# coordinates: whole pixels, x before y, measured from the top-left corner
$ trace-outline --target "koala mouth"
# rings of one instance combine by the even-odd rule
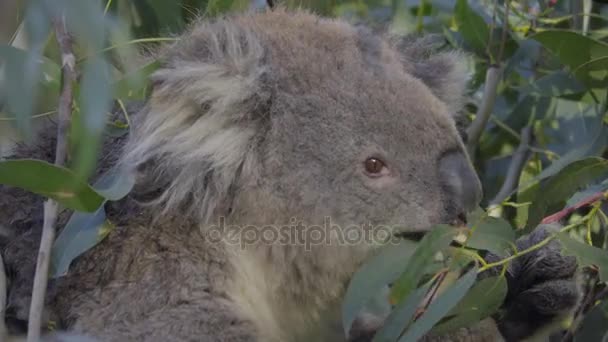
[[[408,232],[400,232],[394,235],[396,236],[396,237],[407,240],[414,241],[420,241],[424,236],[427,232],[425,231],[410,231]]]

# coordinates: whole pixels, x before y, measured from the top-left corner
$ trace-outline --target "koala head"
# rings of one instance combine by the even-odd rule
[[[454,117],[462,106],[467,76],[456,53],[432,53],[425,41],[377,36],[369,31],[337,20],[321,19],[311,14],[278,9],[271,12],[238,16],[199,24],[163,52],[163,67],[153,75],[154,90],[146,108],[139,116],[124,161],[138,171],[141,183],[157,190],[154,203],[165,211],[178,209],[206,223],[221,215],[246,224],[266,224],[285,223],[294,217],[307,223],[319,223],[327,216],[338,225],[379,224],[393,227],[403,232],[428,230],[434,224],[458,221],[479,202],[480,185],[456,129]]]

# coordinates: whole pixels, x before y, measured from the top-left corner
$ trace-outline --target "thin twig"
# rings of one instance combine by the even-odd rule
[[[491,115],[494,104],[496,98],[498,85],[502,74],[503,68],[500,66],[494,65],[489,67],[488,68],[486,74],[483,95],[481,103],[477,111],[475,118],[467,132],[468,139],[467,146],[471,158],[474,159],[474,153],[482,133]]]
[[[521,131],[520,135],[521,139],[518,147],[513,155],[511,162],[507,171],[505,181],[504,181],[500,190],[493,200],[490,201],[490,205],[498,205],[510,196],[517,186],[520,174],[525,165],[525,164],[528,159],[530,154],[529,148],[532,138],[532,130],[531,126],[526,126]]]
[[[45,301],[52,245],[55,237],[55,223],[58,212],[58,204],[53,200],[49,199],[44,204],[44,221],[37,262],[29,315],[27,342],[39,342],[42,322],[42,314]],[[54,22],[56,37],[61,54],[62,64],[62,88],[59,101],[58,110],[57,138],[55,160],[55,165],[64,165],[67,157],[67,137],[69,129],[73,98],[73,83],[75,79],[75,58],[72,47],[72,40],[67,30],[65,18],[63,15],[59,20]]]
[[[72,46],[72,39],[67,30],[65,19],[55,22],[55,28],[58,45],[61,52],[63,85],[59,101],[58,110],[57,141],[55,159],[55,164],[60,165],[64,165],[67,155],[67,135],[69,131],[70,120],[72,108],[73,94],[73,82],[76,78],[75,73],[75,58]]]

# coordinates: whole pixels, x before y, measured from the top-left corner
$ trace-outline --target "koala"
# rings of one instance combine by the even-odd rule
[[[380,323],[354,327],[351,336],[345,337],[339,322],[341,301],[351,276],[383,243],[373,239],[344,240],[345,233],[361,233],[365,226],[386,228],[393,235],[420,235],[439,223],[464,223],[466,213],[477,207],[482,189],[456,128],[457,116],[464,102],[467,74],[458,52],[432,52],[425,41],[382,36],[339,20],[322,18],[302,10],[278,9],[197,22],[179,39],[159,52],[162,67],[152,75],[153,91],[143,108],[133,116],[129,137],[107,139],[98,166],[103,170],[116,165],[135,175],[136,185],[125,199],[105,205],[108,218],[116,227],[105,240],[75,260],[68,275],[55,281],[47,305],[64,330],[103,341],[311,341],[370,340]],[[536,330],[518,314],[537,312],[546,320],[575,306],[578,294],[572,277],[577,265],[554,249],[543,249],[511,269],[505,316],[444,336],[426,336],[427,341],[511,341],[532,335]],[[18,189],[0,186],[0,218],[7,227],[38,227],[43,199]],[[33,277],[14,255],[27,250],[12,238],[2,250],[6,265],[24,285]],[[51,161],[54,138],[50,133],[36,147],[19,146],[13,158],[35,157]],[[323,241],[313,240],[312,227],[323,227]],[[569,266],[556,276],[545,271],[565,263]],[[528,298],[546,289],[546,303]],[[64,224],[68,216],[62,212],[58,226]]]

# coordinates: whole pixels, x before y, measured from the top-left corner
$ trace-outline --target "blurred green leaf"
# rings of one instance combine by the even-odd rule
[[[342,312],[342,317],[343,325],[347,334],[355,318],[373,297],[377,293],[384,287],[395,280],[402,273],[415,249],[416,243],[408,240],[403,240],[398,244],[390,244],[382,247],[378,254],[365,263],[354,275],[351,280],[343,301]]]
[[[451,286],[430,304],[427,309],[407,330],[399,340],[401,342],[417,341],[433,328],[433,326],[437,323],[461,301],[475,282],[477,274],[477,268],[474,268],[469,271]]]
[[[579,328],[574,336],[574,342],[602,341],[603,342],[607,340],[608,336],[608,301],[604,300],[592,308],[585,316]]]
[[[601,75],[601,80],[605,81],[606,75],[605,70],[600,69],[606,65],[605,59],[608,55],[608,44],[573,31],[561,30],[547,30],[538,33],[530,37],[530,38],[538,41],[546,48],[557,56],[577,77],[581,81],[587,84],[595,83],[591,81]]]
[[[412,293],[403,301],[396,306],[386,320],[380,331],[377,332],[374,337],[373,342],[395,342],[413,319],[416,312],[422,300],[427,293],[429,289],[430,284],[427,284],[417,289]]]
[[[520,92],[527,94],[537,94],[541,96],[547,96],[552,97],[571,94],[577,94],[586,91],[586,88],[575,78],[563,71],[560,70],[544,76],[525,86],[519,89]]]
[[[588,61],[578,66],[574,71],[576,77],[591,87],[608,87],[608,52],[606,55],[595,58]]]
[[[94,185],[95,190],[107,200],[116,201],[121,199],[127,195],[132,189],[135,183],[135,178],[134,174],[126,171],[125,169],[115,166],[102,175],[99,180],[96,181]]]
[[[595,266],[599,268],[599,278],[602,283],[608,281],[608,251],[580,242],[572,238],[566,233],[558,233],[557,236],[561,243],[564,255],[570,255],[576,257],[580,267],[591,266]]]
[[[104,208],[107,200],[116,201],[121,199],[127,195],[131,190],[135,182],[134,175],[127,172],[122,168],[115,166],[106,172],[95,182],[94,187],[96,191],[105,197],[106,201],[93,213],[74,212],[57,238],[54,244],[51,260],[52,274],[53,277],[60,277],[66,275],[70,265],[73,260],[80,255],[96,245],[104,239],[114,227],[106,218],[106,213]]]
[[[433,328],[432,332],[436,334],[443,334],[449,331],[468,326],[484,319],[495,313],[502,305],[507,294],[508,290],[507,282],[504,276],[487,277],[479,281],[470,289],[462,300],[448,313],[448,318]]]
[[[467,44],[479,54],[483,54],[486,52],[486,48],[488,44],[489,35],[489,27],[482,17],[473,11],[469,6],[467,0],[457,0],[454,10],[455,19],[458,26],[458,31],[462,36]]]
[[[155,15],[157,21],[157,25],[163,30],[170,31],[176,31],[182,28],[184,24],[183,22],[182,13],[181,1],[152,0],[144,0],[152,9]]]
[[[136,70],[125,75],[113,84],[114,96],[123,100],[143,100],[146,96],[146,86],[148,83],[148,77],[160,67],[160,61],[153,61]]]
[[[405,299],[418,285],[424,275],[424,271],[433,260],[436,254],[442,250],[447,248],[458,232],[454,227],[443,225],[438,225],[429,231],[418,244],[414,253],[409,260],[407,266],[402,274],[393,284],[391,291],[391,302],[398,303]]]
[[[544,217],[552,210],[558,210],[562,208],[566,202],[576,191],[587,186],[594,181],[603,176],[608,175],[608,161],[602,158],[591,157],[571,163],[546,181],[540,184],[540,188],[536,197],[530,208],[526,231],[528,232],[539,224]]]
[[[9,160],[0,162],[0,183],[21,188],[55,200],[59,203],[71,209],[87,212],[93,212],[103,203],[104,198],[87,184],[82,182],[73,172],[68,169],[61,167],[39,160],[25,160]]]
[[[576,193],[566,202],[566,207],[570,207],[595,194],[608,190],[608,179],[598,184],[592,185],[583,190]]]
[[[98,58],[94,58],[86,61],[80,86],[79,107],[81,109],[79,113],[72,122],[72,146],[76,149],[73,167],[77,175],[85,179],[91,174],[95,167],[102,134],[106,126],[107,116],[111,108],[112,91],[109,78],[109,68],[107,63],[104,59]]]
[[[51,256],[51,277],[55,278],[65,276],[68,272],[69,266],[74,259],[94,246],[105,238],[115,227],[106,219],[106,213],[103,205],[93,214],[77,212],[73,213],[69,220],[54,243]]]
[[[511,250],[516,238],[515,232],[508,222],[501,218],[487,216],[479,222],[474,223],[472,232],[466,243],[467,247],[489,251],[497,255],[504,255],[510,250]]]
[[[207,7],[207,13],[211,15],[216,15],[227,12],[232,11],[240,11],[244,10],[248,8],[250,4],[250,0],[209,0]]]

